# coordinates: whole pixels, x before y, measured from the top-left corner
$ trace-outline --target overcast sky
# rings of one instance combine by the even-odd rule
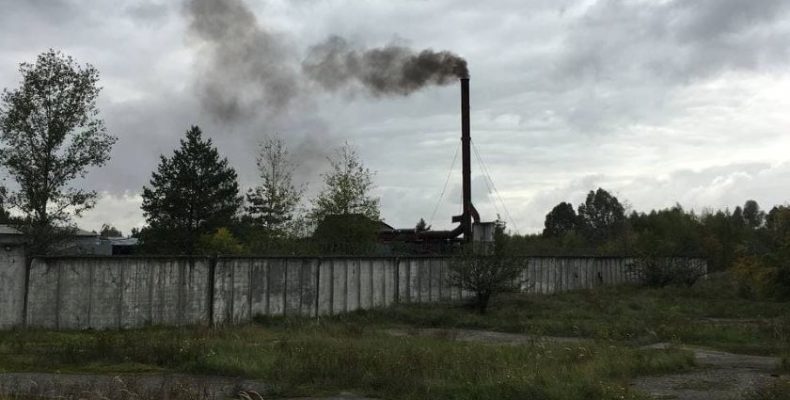
[[[542,230],[544,215],[560,201],[581,202],[588,191],[602,186],[639,212],[679,204],[697,210],[733,207],[753,198],[765,208],[790,201],[790,0],[742,0],[646,1],[502,0],[494,2],[437,0],[372,1],[338,0],[222,0],[249,13],[250,19],[219,28],[225,36],[214,42],[194,30],[195,17],[183,2],[168,0],[0,0],[0,88],[19,85],[18,65],[53,47],[99,69],[103,88],[99,106],[109,132],[119,137],[110,162],[79,183],[102,193],[97,207],[76,222],[85,229],[97,229],[106,221],[125,231],[144,224],[139,195],[162,154],[169,155],[190,125],[198,124],[235,166],[245,189],[256,183],[256,144],[264,135],[281,134],[301,163],[297,177],[308,185],[310,195],[321,189],[320,177],[331,149],[347,141],[357,148],[365,165],[377,172],[375,179],[385,221],[397,227],[412,227],[420,218],[431,219],[459,142],[459,85],[430,86],[408,96],[374,96],[353,88],[330,92],[317,90],[295,72],[311,47],[337,34],[356,46],[370,48],[396,43],[418,49],[449,50],[467,59],[471,75],[472,137],[512,220],[490,191],[480,165],[473,157],[473,201],[484,219],[493,220],[500,212],[510,228],[524,233]],[[450,228],[450,216],[460,212],[460,166],[458,162],[432,222],[434,228]],[[298,87],[288,102],[277,102],[278,83],[293,79]],[[233,115],[216,113],[217,102],[238,105]],[[218,87],[223,93],[206,96]]]

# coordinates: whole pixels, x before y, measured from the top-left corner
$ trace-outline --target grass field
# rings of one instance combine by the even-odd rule
[[[0,371],[119,372],[175,371],[204,374],[243,376],[274,384],[279,395],[320,395],[344,391],[390,399],[638,399],[644,397],[628,387],[629,380],[637,376],[681,371],[694,367],[692,353],[674,348],[667,350],[639,349],[642,345],[659,342],[702,345],[729,351],[775,355],[786,354],[790,346],[788,304],[751,302],[735,299],[723,294],[675,289],[647,290],[632,288],[616,288],[548,296],[511,295],[497,300],[489,314],[482,316],[460,305],[401,305],[390,309],[354,313],[329,318],[309,319],[260,318],[257,323],[242,327],[209,328],[151,328],[122,332],[82,332],[16,331],[0,333]],[[451,341],[440,337],[395,337],[384,332],[389,328],[474,328],[541,335],[585,337],[593,340],[576,343],[535,342],[516,346]]]
[[[582,337],[631,345],[643,345],[659,342],[667,342],[706,346],[730,352],[760,355],[775,355],[787,353],[790,348],[790,303],[749,301],[711,289],[685,289],[675,288],[649,289],[633,287],[619,287],[541,296],[513,295],[499,297],[488,314],[480,315],[457,305],[401,305],[384,310],[351,313],[337,318],[342,321],[363,325],[407,326],[487,329],[506,332],[556,336]]]

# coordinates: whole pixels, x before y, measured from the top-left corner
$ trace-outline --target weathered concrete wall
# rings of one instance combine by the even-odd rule
[[[71,258],[51,258],[35,259],[31,264],[26,322],[28,326],[56,329],[123,328],[151,325],[180,325],[208,323],[210,300],[209,259],[165,258],[75,257]]]
[[[172,257],[65,257],[35,259],[30,268],[26,319],[22,319],[22,306],[24,299],[24,263],[0,258],[0,327],[4,328],[21,325],[23,320],[29,326],[55,329],[124,328],[151,325],[232,324],[249,321],[256,315],[284,315],[319,316],[387,306],[394,303],[426,303],[459,299],[469,295],[449,285],[449,259],[440,257],[389,258],[299,257],[284,258],[262,257],[179,258]],[[641,275],[631,258],[531,257],[523,259],[522,290],[529,293],[550,293],[639,281]],[[695,268],[706,268],[705,261],[696,259],[690,261]]]
[[[25,266],[24,249],[20,246],[15,246],[7,245],[9,246],[0,248],[0,329],[4,329],[20,325],[23,320],[23,312],[25,292]]]

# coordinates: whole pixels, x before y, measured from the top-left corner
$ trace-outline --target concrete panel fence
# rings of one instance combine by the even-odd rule
[[[152,325],[236,324],[249,321],[257,315],[274,316],[319,316],[387,306],[396,303],[426,303],[457,300],[468,295],[449,284],[449,257],[221,257],[217,258],[153,257],[57,257],[34,259],[28,271],[22,261],[0,258],[0,328],[23,326],[57,329],[85,329],[128,328]],[[634,259],[598,257],[525,257],[522,290],[529,293],[545,294],[639,281],[641,276]],[[701,259],[684,259],[694,268],[705,270],[706,262]]]

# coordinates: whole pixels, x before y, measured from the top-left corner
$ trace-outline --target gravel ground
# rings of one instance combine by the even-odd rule
[[[699,368],[687,373],[656,376],[638,378],[633,383],[634,387],[649,394],[658,399],[697,400],[707,399],[714,400],[725,400],[742,398],[745,394],[759,387],[767,385],[781,377],[776,372],[780,362],[780,358],[745,355],[722,352],[693,347],[682,347],[688,350],[693,351]],[[648,347],[653,348],[667,348],[668,344],[657,344]]]

